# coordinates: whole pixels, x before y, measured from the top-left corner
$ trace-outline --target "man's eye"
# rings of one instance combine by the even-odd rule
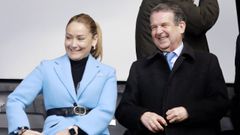
[[[153,30],[157,28],[157,26],[151,26],[152,31]]]

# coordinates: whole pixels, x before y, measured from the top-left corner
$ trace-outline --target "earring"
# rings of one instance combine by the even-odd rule
[[[96,46],[92,46],[92,49],[95,50],[96,48]]]

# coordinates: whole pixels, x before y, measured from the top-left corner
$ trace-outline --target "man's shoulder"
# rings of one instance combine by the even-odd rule
[[[196,51],[195,54],[196,61],[199,63],[202,63],[209,64],[213,62],[216,63],[218,63],[218,59],[216,55],[213,53],[208,52],[204,52]]]
[[[195,56],[198,58],[217,58],[217,57],[214,53],[201,51],[195,51]]]

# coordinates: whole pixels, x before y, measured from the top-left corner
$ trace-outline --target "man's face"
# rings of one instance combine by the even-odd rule
[[[150,24],[152,32],[151,31],[153,41],[157,47],[159,49],[162,51],[170,52],[174,50],[179,46],[182,41],[182,36],[185,30],[186,25],[184,21],[180,21],[177,25],[174,21],[174,14],[170,11],[160,11],[156,12],[153,12],[151,16],[150,17]]]

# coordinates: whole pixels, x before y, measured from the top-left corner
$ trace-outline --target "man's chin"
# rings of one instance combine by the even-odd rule
[[[160,46],[158,47],[161,51],[168,52],[170,51],[170,49],[168,45],[164,45],[166,46]]]

